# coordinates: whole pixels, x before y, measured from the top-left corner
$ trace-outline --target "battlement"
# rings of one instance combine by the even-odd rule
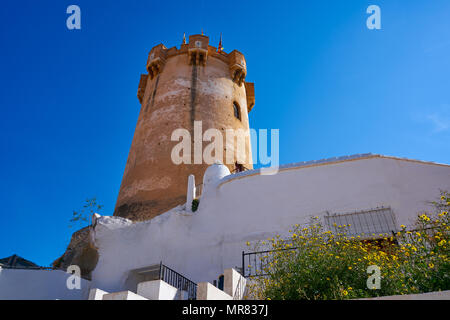
[[[247,72],[245,57],[241,52],[234,50],[229,53],[224,52],[220,42],[218,48],[209,45],[209,37],[197,34],[198,35],[190,35],[188,43],[184,39],[179,49],[177,47],[167,48],[162,44],[157,45],[151,49],[147,62],[147,70],[149,74],[150,80],[162,72],[167,59],[180,54],[187,54],[186,63],[192,65],[206,66],[209,58],[215,58],[221,60],[229,65],[230,75],[231,79],[240,86],[244,83]]]
[[[160,44],[156,46],[150,51],[147,63],[147,70],[149,73],[150,79],[153,79],[157,74],[161,72],[164,67],[167,57],[167,48],[162,44]]]
[[[191,35],[189,37],[188,50],[189,64],[201,65],[205,66],[208,55],[209,39],[207,36],[201,35]]]

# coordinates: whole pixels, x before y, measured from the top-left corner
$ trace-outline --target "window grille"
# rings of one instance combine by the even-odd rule
[[[325,222],[325,226],[331,231],[335,233],[341,233],[345,230],[346,235],[349,236],[373,237],[374,233],[377,237],[381,234],[390,234],[397,231],[395,216],[390,207],[380,207],[376,208],[348,213],[342,213],[328,214],[324,216]],[[339,228],[339,226],[343,226],[346,225],[345,229]]]

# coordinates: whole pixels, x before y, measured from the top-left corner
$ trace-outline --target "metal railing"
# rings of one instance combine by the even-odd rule
[[[166,266],[161,262],[159,269],[159,279],[180,290],[186,291],[188,294],[188,300],[195,300],[197,292],[197,284],[170,268]]]
[[[271,261],[271,254],[275,252],[287,251],[296,250],[297,246],[292,248],[275,250],[269,250],[253,252],[247,252],[242,251],[242,270],[243,270],[242,274],[244,278],[252,277],[256,277],[269,275],[264,270]]]
[[[264,269],[273,259],[272,255],[277,252],[297,250],[299,247],[293,247],[291,248],[249,252],[242,251],[242,275],[246,278],[253,277],[266,276],[269,274]],[[378,250],[381,250],[389,254],[393,254],[398,245],[409,242],[412,238],[414,232],[420,232],[425,235],[430,239],[433,239],[436,228],[432,227],[423,229],[414,229],[406,230],[401,240],[397,235],[397,231],[392,230],[386,236],[381,238],[379,237],[366,238],[362,237],[358,240],[355,239],[354,241],[370,242],[374,243],[374,248],[378,247]],[[385,242],[384,238],[387,238],[389,243],[395,246],[392,246]]]

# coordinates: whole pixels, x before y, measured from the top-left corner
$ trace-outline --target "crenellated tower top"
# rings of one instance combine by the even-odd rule
[[[153,79],[157,74],[161,73],[168,58],[178,55],[184,54],[188,55],[186,61],[189,65],[193,64],[206,66],[206,63],[209,57],[214,57],[226,62],[229,66],[231,78],[240,86],[244,83],[247,72],[245,58],[243,54],[237,50],[227,53],[223,50],[222,43],[222,35],[220,38],[219,47],[217,48],[209,45],[209,37],[201,34],[189,35],[189,40],[186,44],[186,38],[184,37],[180,48],[174,47],[168,49],[162,43],[152,48],[149,54],[147,64],[147,69],[150,79]]]

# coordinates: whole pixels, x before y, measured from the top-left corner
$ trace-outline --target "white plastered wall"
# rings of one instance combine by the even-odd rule
[[[241,267],[241,251],[247,250],[246,241],[261,240],[278,233],[284,234],[295,224],[306,224],[312,216],[323,216],[324,212],[341,213],[384,206],[391,206],[398,224],[411,225],[419,211],[430,209],[428,201],[436,200],[440,189],[450,190],[450,166],[387,157],[371,156],[353,160],[307,166],[289,166],[282,168],[278,174],[271,176],[263,176],[254,171],[226,177],[209,187],[205,185],[198,210],[193,213],[186,212],[182,206],[173,209],[151,220],[145,222],[115,226],[113,222],[108,225],[98,224],[95,231],[95,237],[100,256],[97,266],[93,273],[93,286],[110,292],[123,290],[130,270],[161,262],[195,282],[214,281],[225,269]]]

